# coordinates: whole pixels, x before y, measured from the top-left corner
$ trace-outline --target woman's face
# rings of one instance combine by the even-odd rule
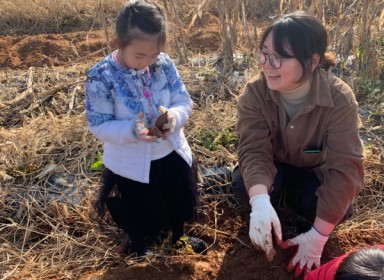
[[[279,69],[275,69],[271,64],[269,60],[268,55],[272,54],[276,55],[280,57],[276,52],[273,46],[273,30],[267,36],[262,46],[261,54],[267,57],[265,64],[261,65],[261,69],[264,73],[266,78],[268,87],[272,90],[283,92],[294,90],[305,82],[301,81],[300,80],[303,74],[303,69],[299,61],[295,58],[284,58],[281,62],[281,66]],[[287,53],[292,53],[287,46]]]

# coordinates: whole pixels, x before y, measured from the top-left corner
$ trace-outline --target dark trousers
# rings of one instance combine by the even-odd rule
[[[277,211],[282,208],[290,208],[299,216],[296,223],[297,225],[297,231],[300,233],[309,230],[315,219],[317,207],[317,199],[316,191],[321,184],[316,175],[313,171],[309,171],[305,169],[282,163],[275,163],[277,171],[272,187],[272,190],[270,196],[271,203]],[[236,167],[232,176],[232,188],[236,197],[246,208],[250,208],[249,197],[245,187],[242,175],[238,167]],[[352,207],[350,207],[345,216],[348,217],[352,214]]]
[[[172,229],[173,235],[173,239],[177,240],[184,232],[184,222],[191,220],[195,217],[196,194],[196,182],[193,169],[186,163],[182,157],[175,152],[172,153],[163,158],[151,162],[150,181],[148,184],[139,182],[114,174],[111,179],[118,189],[118,195],[107,198],[107,207],[115,223],[126,232],[133,239],[138,239],[144,237],[148,237],[159,234],[163,230]]]

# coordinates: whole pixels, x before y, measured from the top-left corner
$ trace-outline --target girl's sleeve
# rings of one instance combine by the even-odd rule
[[[167,56],[168,63],[166,68],[165,73],[167,77],[168,85],[170,92],[170,105],[168,109],[175,115],[176,119],[176,130],[181,129],[185,125],[188,120],[192,110],[193,103],[188,92],[187,91],[185,86],[174,64],[171,59]]]
[[[117,145],[124,145],[138,142],[138,140],[135,136],[133,131],[135,120],[130,120],[126,119],[120,120],[115,120],[114,109],[114,99],[111,92],[101,78],[95,74],[89,74],[86,83],[86,116],[91,133],[101,141]]]

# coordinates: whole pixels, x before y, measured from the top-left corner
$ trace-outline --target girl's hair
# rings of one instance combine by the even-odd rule
[[[334,279],[337,280],[384,280],[384,249],[378,248],[364,248],[354,252],[349,255],[342,261],[337,270]]]
[[[332,66],[336,65],[336,58],[334,54],[330,53],[326,53],[328,42],[327,32],[322,22],[312,15],[303,11],[297,11],[283,16],[267,27],[263,34],[259,47],[261,50],[265,40],[269,33],[273,31],[273,45],[276,52],[284,58],[296,58],[300,63],[303,69],[303,76],[301,77],[301,81],[307,79],[311,74],[311,68],[310,63],[313,54],[317,53],[320,57],[319,63],[321,67],[327,70]]]
[[[164,47],[166,40],[166,24],[165,15],[163,9],[158,5],[152,1],[136,0],[131,0],[119,13],[116,22],[115,32],[118,39],[120,40],[122,49],[127,46],[134,40],[142,38],[144,34],[155,35],[159,35],[159,46]]]

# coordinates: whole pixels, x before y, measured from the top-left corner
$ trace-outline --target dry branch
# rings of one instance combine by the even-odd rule
[[[198,7],[196,12],[192,18],[187,30],[189,33],[191,29],[194,25],[197,18],[201,19],[202,17],[202,12],[204,9],[208,4],[211,0],[203,0],[199,6]]]

